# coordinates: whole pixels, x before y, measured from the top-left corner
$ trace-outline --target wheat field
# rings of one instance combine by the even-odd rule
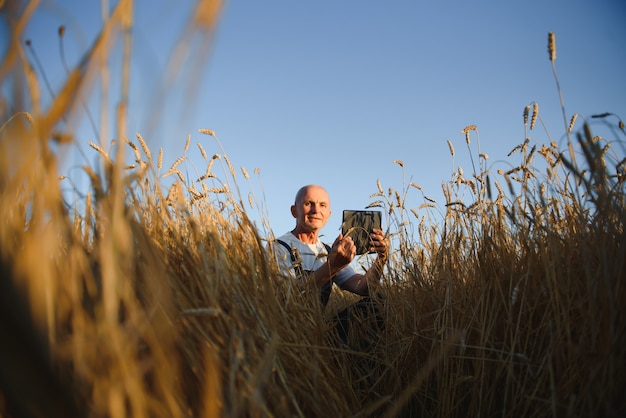
[[[329,317],[354,300],[336,288],[325,311],[314,293],[304,292],[283,275],[264,247],[269,237],[252,222],[238,189],[233,165],[211,129],[196,133],[216,141],[223,152],[210,156],[199,146],[206,165],[197,177],[184,170],[189,140],[173,166],[162,167],[162,150],[149,149],[149,138],[125,135],[125,103],[119,106],[117,140],[107,147],[67,135],[59,125],[89,81],[102,68],[112,35],[124,32],[132,1],[120,1],[86,59],[69,73],[63,89],[45,111],[38,101],[41,81],[25,57],[20,30],[36,1],[13,17],[14,38],[0,68],[0,84],[14,86],[11,106],[3,107],[0,122],[0,320],[0,417],[146,417],[335,416],[339,417],[470,416],[625,416],[623,389],[626,385],[626,271],[624,122],[615,114],[594,115],[614,128],[615,138],[597,137],[579,115],[568,116],[563,149],[548,137],[545,143],[525,141],[509,153],[510,170],[493,172],[487,166],[488,155],[473,151],[479,128],[471,124],[464,129],[468,151],[478,162],[469,175],[460,170],[442,185],[446,203],[440,206],[422,194],[420,186],[410,182],[397,191],[380,183],[372,186],[371,206],[383,210],[393,244],[378,298],[384,329],[360,322],[352,344],[340,346],[331,339]],[[59,174],[58,145],[70,143],[91,146],[100,155],[97,164],[80,168],[90,180],[89,191],[72,202],[62,190],[72,180]],[[526,132],[538,129],[539,104],[521,105],[520,120]],[[212,25],[220,2],[203,1],[196,6]],[[556,78],[554,34],[548,35],[549,60]],[[407,206],[416,194],[424,202],[418,207]]]

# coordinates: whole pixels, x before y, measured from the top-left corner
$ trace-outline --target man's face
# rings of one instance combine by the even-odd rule
[[[291,208],[292,215],[296,218],[296,222],[297,228],[309,232],[318,231],[324,227],[328,220],[331,214],[329,197],[326,191],[322,187],[313,186],[306,189],[304,194]]]

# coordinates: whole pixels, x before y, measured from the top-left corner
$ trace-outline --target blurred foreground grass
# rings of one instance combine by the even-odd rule
[[[334,346],[325,319],[352,299],[336,290],[325,313],[314,296],[302,292],[282,276],[263,248],[265,238],[248,217],[226,152],[209,157],[201,147],[207,170],[196,179],[180,169],[184,156],[166,171],[141,136],[125,139],[123,102],[118,113],[120,132],[109,150],[93,143],[101,158],[95,166],[83,166],[92,183],[86,196],[69,203],[61,189],[56,146],[68,137],[57,131],[64,114],[74,105],[88,74],[104,65],[94,57],[108,52],[108,37],[124,27],[132,2],[120,1],[85,61],[68,75],[66,86],[46,112],[38,104],[38,79],[25,58],[18,22],[29,17],[27,8],[14,16],[15,40],[3,60],[0,83],[14,86],[15,98],[0,120],[0,313],[0,413],[4,416],[167,416],[623,416],[626,412],[624,399],[626,338],[624,142],[624,123],[612,115],[599,115],[615,126],[616,138],[595,137],[586,123],[577,126],[572,118],[564,151],[551,141],[521,144],[510,153],[511,170],[491,173],[484,153],[477,155],[478,165],[467,178],[460,169],[443,187],[447,202],[441,208],[427,198],[418,209],[405,206],[420,186],[411,183],[398,190],[377,185],[371,204],[384,210],[394,246],[380,289],[385,330],[372,337],[367,324],[361,324],[362,339],[369,338],[367,351]],[[524,129],[535,129],[538,107],[524,109]],[[469,125],[464,131],[468,147],[478,128]],[[211,130],[199,132],[214,137]]]

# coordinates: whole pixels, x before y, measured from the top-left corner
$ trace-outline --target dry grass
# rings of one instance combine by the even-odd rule
[[[322,312],[316,294],[302,292],[282,276],[264,250],[264,238],[248,218],[231,161],[223,150],[209,159],[200,145],[207,168],[194,178],[186,152],[162,175],[162,150],[155,165],[145,139],[119,141],[109,149],[93,143],[102,158],[97,167],[83,167],[91,180],[89,194],[69,204],[61,191],[57,156],[50,140],[57,123],[74,104],[84,76],[103,64],[86,62],[69,75],[67,87],[48,112],[39,110],[37,80],[24,57],[21,44],[14,42],[2,65],[2,83],[13,83],[33,107],[14,114],[3,114],[0,130],[0,311],[5,319],[0,325],[0,413],[4,416],[178,416],[624,416],[626,325],[624,156],[614,147],[625,138],[595,138],[586,123],[563,152],[550,140],[545,144],[528,140],[511,151],[511,169],[492,174],[478,142],[478,127],[471,125],[462,130],[470,153],[479,157],[468,178],[459,167],[452,179],[443,185],[446,202],[441,206],[426,195],[418,208],[408,206],[422,187],[413,183],[385,191],[379,181],[371,206],[384,208],[394,246],[380,290],[385,328],[379,333],[367,322],[359,323],[359,337],[354,346],[341,347],[334,343],[326,318],[353,299],[336,291],[327,312]],[[216,11],[207,1],[198,3],[214,18]],[[535,128],[539,107],[533,103],[531,129]],[[126,24],[120,11],[109,25]],[[104,35],[94,48],[105,51]],[[524,127],[528,124],[529,105],[524,111]],[[621,119],[615,131],[623,135]],[[18,84],[25,73],[28,84]],[[224,173],[213,172],[216,163]],[[215,138],[214,131],[200,131]]]

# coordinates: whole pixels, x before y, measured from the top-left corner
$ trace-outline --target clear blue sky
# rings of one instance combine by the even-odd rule
[[[523,108],[535,100],[552,138],[559,142],[565,132],[557,90],[547,53],[548,31],[557,34],[557,66],[568,120],[575,113],[585,116],[611,111],[626,119],[626,3],[622,0],[441,1],[297,0],[232,0],[225,3],[201,77],[195,79],[190,71],[183,72],[168,90],[162,82],[168,60],[194,2],[138,1],[135,9],[129,133],[130,138],[138,131],[148,141],[155,156],[161,146],[165,151],[164,170],[182,154],[187,135],[192,134],[188,170],[205,171],[196,143],[201,142],[209,154],[221,152],[211,138],[197,132],[201,127],[214,130],[235,167],[245,167],[250,174],[254,193],[264,204],[276,236],[293,228],[289,207],[299,186],[315,182],[328,188],[334,215],[324,231],[329,242],[338,234],[342,209],[360,209],[370,203],[379,178],[384,188],[402,188],[402,170],[393,160],[403,160],[405,181],[421,185],[425,194],[444,205],[440,184],[450,179],[454,164],[446,142],[450,140],[455,148],[454,170],[461,165],[466,174],[472,172],[464,137],[460,130],[473,123],[479,128],[481,152],[488,154],[491,169],[506,168],[507,153],[524,140]],[[63,77],[56,32],[60,24],[66,25],[65,53],[71,65],[77,61],[93,40],[101,24],[99,1],[43,2],[24,37],[31,40],[56,90]],[[87,141],[98,142],[85,122],[74,127],[85,151]],[[120,47],[112,61],[111,102],[115,105],[116,76]],[[405,203],[416,209],[424,200],[414,189]],[[547,141],[547,133],[539,126],[530,135],[539,142]],[[239,184],[247,201],[248,185],[238,171]],[[199,56],[198,45],[190,41],[191,59]],[[253,172],[258,167],[266,199]],[[158,124],[151,124],[150,115],[159,114]],[[91,100],[92,113],[98,114],[97,102]],[[85,164],[74,156],[71,164]],[[76,169],[64,173],[75,177]]]

